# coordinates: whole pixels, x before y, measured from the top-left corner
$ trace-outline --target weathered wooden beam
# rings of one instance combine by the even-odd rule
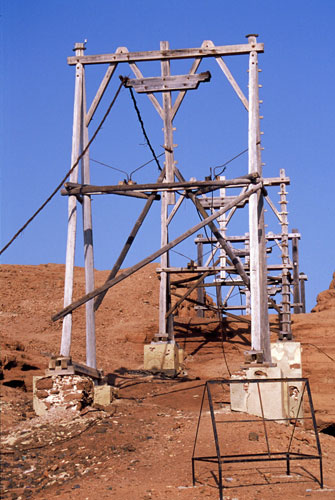
[[[76,196],[70,196],[68,200],[68,220],[67,237],[66,258],[65,271],[64,294],[64,307],[68,306],[72,301],[75,254],[77,219],[77,200]],[[83,79],[84,69],[82,65],[78,64],[76,68],[75,79],[75,89],[73,118],[72,141],[71,165],[74,165],[78,158],[80,153],[82,124],[83,104]],[[60,356],[70,356],[72,333],[72,316],[68,315],[63,321],[60,351]],[[70,175],[70,181],[76,183],[78,180],[79,166],[77,165]],[[85,49],[84,44],[76,44],[76,55],[82,55]]]
[[[134,225],[132,230],[129,235],[126,242],[123,247],[120,254],[107,278],[106,282],[107,282],[114,278],[120,269],[123,262],[128,253],[133,242],[139,230],[143,223],[145,218],[149,211],[156,196],[154,193],[148,199],[140,215]],[[95,301],[94,305],[94,309],[97,310],[100,306],[108,290],[106,290],[98,296]],[[161,181],[164,176],[164,169],[159,176],[158,181]]]
[[[250,238],[249,235],[242,235],[238,236],[228,236],[226,237],[227,241],[242,242],[244,242]],[[217,241],[216,238],[211,237],[207,238],[208,237],[204,237],[200,238],[198,237],[194,240],[197,244],[197,242],[208,243],[212,243]],[[275,234],[271,232],[270,232],[266,234],[266,240],[271,241],[273,241],[281,238],[281,234]],[[302,237],[300,233],[289,233],[288,236],[289,239],[293,239],[294,237],[298,238]]]
[[[187,91],[185,90],[181,90],[183,91],[180,91],[173,105],[171,113],[171,117],[172,121],[173,121],[178,110],[185,96]],[[199,66],[202,59],[200,58],[195,58],[189,73],[191,75],[195,74]]]
[[[94,279],[94,265],[93,242],[92,211],[90,195],[84,195],[82,203],[82,215],[83,231],[84,253],[85,281],[85,292],[89,293],[95,288]],[[93,300],[86,302],[86,363],[88,367],[96,369],[96,341],[95,322],[94,305]],[[85,71],[83,74],[83,98],[82,129],[82,143],[81,147],[82,151],[87,150],[81,162],[81,181],[83,184],[90,183],[90,173],[89,152],[87,148],[89,141],[87,124],[85,124],[86,108],[86,96]]]
[[[116,284],[120,282],[160,256],[172,248],[186,239],[193,234],[201,229],[209,223],[234,206],[232,202],[219,211],[203,220],[175,239],[138,263],[129,268],[118,276],[99,287],[89,294],[87,294],[60,311],[52,317],[52,321],[56,321],[67,315],[77,308]],[[247,192],[242,194],[236,199],[236,203],[252,195],[253,193],[262,188],[262,184],[261,183],[251,186]]]
[[[209,82],[211,78],[211,73],[209,71],[198,74],[192,75],[176,75],[161,77],[152,77],[137,79],[128,79],[125,84],[125,87],[132,87],[137,93],[158,92],[185,90],[197,89],[201,82]]]
[[[101,100],[113,75],[118,64],[114,63],[110,64],[100,85],[98,90],[86,115],[85,122],[85,123],[87,127],[90,123]]]
[[[84,56],[77,55],[68,57],[67,61],[69,65],[74,65],[78,63],[84,64],[102,64],[111,63],[147,61],[181,59],[193,58],[198,57],[228,56],[244,54],[249,54],[252,50],[260,53],[264,52],[264,43],[259,43],[251,44],[243,44],[220,46],[215,46],[208,48],[203,47],[199,48],[175,49],[140,52],[129,52],[126,47],[118,48],[116,53]]]
[[[86,194],[93,194],[96,192],[103,193],[129,191],[139,192],[148,191],[180,190],[194,189],[200,186],[210,186],[218,188],[222,186],[238,186],[248,185],[254,182],[258,179],[258,176],[252,175],[253,176],[243,177],[222,181],[218,180],[210,181],[196,181],[174,182],[168,182],[144,184],[135,184],[107,185],[103,186],[89,185],[81,185],[77,183],[66,182],[64,185],[66,187],[61,192],[62,195]]]

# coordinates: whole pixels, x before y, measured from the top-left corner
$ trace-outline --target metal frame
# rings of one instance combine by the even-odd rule
[[[227,379],[207,381],[203,393],[192,455],[192,475],[193,485],[196,485],[195,466],[195,462],[205,462],[216,463],[218,467],[218,480],[219,484],[220,500],[223,500],[222,469],[222,464],[235,463],[259,462],[286,461],[286,474],[290,475],[290,460],[319,460],[320,474],[319,484],[323,489],[323,480],[322,457],[321,447],[317,429],[314,409],[308,378],[279,378],[277,379],[247,379],[233,380]],[[257,384],[262,417],[258,417],[239,420],[223,420],[219,422],[216,420],[211,389],[211,385],[217,385],[246,384]],[[238,422],[249,423],[255,422],[259,423],[261,418],[264,428],[267,447],[267,451],[263,453],[245,453],[230,455],[222,455],[220,449],[220,443],[218,435],[217,423],[226,424]],[[304,384],[297,411],[296,416],[278,419],[278,418],[269,419],[264,417],[263,407],[259,385],[273,382],[284,383],[299,382]],[[312,419],[313,426],[318,454],[308,454],[291,452],[290,450],[296,427],[298,421]],[[208,401],[216,453],[216,455],[210,456],[195,456],[202,414],[206,394]],[[266,423],[271,421],[277,422],[284,421],[291,423],[294,421],[292,432],[288,446],[288,449],[281,452],[271,452],[266,427]],[[305,390],[307,390],[308,401],[311,413],[310,417],[303,416],[300,410],[302,405]]]

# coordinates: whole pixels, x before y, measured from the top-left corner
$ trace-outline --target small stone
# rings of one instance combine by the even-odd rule
[[[259,439],[259,437],[257,433],[255,432],[250,432],[248,438],[251,441],[258,441]]]

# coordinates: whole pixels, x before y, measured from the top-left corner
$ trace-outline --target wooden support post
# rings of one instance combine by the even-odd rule
[[[69,196],[68,203],[68,225],[67,238],[66,261],[64,295],[64,307],[67,307],[72,302],[73,288],[73,281],[76,237],[77,215],[77,200],[76,196]],[[72,144],[71,165],[74,165],[80,153],[81,135],[81,125],[83,118],[83,65],[77,62],[75,77],[75,87],[74,106],[73,121]],[[63,319],[61,346],[60,351],[60,356],[70,356],[72,332],[72,315],[70,314]],[[74,49],[76,56],[82,56],[85,49],[84,44],[76,43]],[[70,182],[78,182],[78,165],[70,175]]]
[[[167,321],[166,314],[170,306],[171,299],[170,298],[170,277],[167,272],[163,271],[160,277],[160,285],[159,308],[159,335],[163,337],[168,335],[169,340],[173,340],[173,331],[167,331],[172,328],[171,321]],[[161,202],[161,248],[166,247],[168,243],[168,227],[167,223],[168,215],[168,203],[167,199],[168,193],[163,191]],[[161,254],[161,267],[165,269],[169,267],[169,255],[167,251]]]
[[[282,270],[282,293],[280,325],[280,337],[290,340],[292,339],[291,324],[291,311],[290,288],[290,284],[289,269],[290,267],[288,241],[288,227],[287,195],[285,182],[280,185],[280,201],[281,211],[280,213],[282,222],[281,223],[282,234],[281,238],[282,260],[283,269]],[[280,173],[281,177],[285,177],[285,170],[281,168]]]
[[[198,267],[203,265],[203,243],[198,241],[197,246],[197,263]],[[198,287],[197,290],[197,299],[200,303],[204,305],[204,303],[205,291],[203,287]],[[200,307],[197,311],[197,317],[199,317],[203,318],[204,316],[204,310]],[[202,233],[197,235],[198,239],[203,237]]]
[[[250,281],[251,303],[251,346],[253,350],[259,351],[263,351],[264,357],[264,361],[271,362],[270,337],[268,317],[267,283],[265,241],[264,210],[263,194],[260,190],[249,198],[249,221],[250,243]],[[249,56],[249,100],[248,146],[249,162],[249,173],[257,172],[262,175],[260,148],[259,107],[258,74],[258,61],[256,47],[256,35],[249,35],[247,37],[252,49]]]
[[[172,100],[170,91],[163,91],[163,107],[164,139],[165,158],[166,178],[166,182],[174,182],[174,151],[173,136],[172,113]],[[161,63],[161,73],[163,78],[170,76],[170,60],[163,60]],[[175,193],[168,193],[167,198],[167,204],[170,205],[175,204]],[[160,49],[164,51],[169,49],[169,43],[166,41],[160,41]]]
[[[305,277],[304,273],[300,273],[300,295],[302,306],[301,312],[304,313],[306,312],[306,308],[305,291]]]
[[[300,297],[299,274],[299,260],[298,241],[299,241],[297,237],[292,237],[292,253],[293,275],[293,290],[294,314],[298,314],[302,312],[302,308],[299,304],[301,303]],[[298,233],[298,229],[292,229],[292,233]]]
[[[82,209],[83,229],[84,251],[85,281],[85,290],[87,294],[95,289],[94,280],[94,267],[93,244],[92,214],[91,205],[91,196],[84,194],[82,198]],[[96,368],[96,345],[95,324],[94,301],[93,299],[86,303],[86,363],[88,367]],[[81,136],[82,142],[81,149],[84,150],[89,142],[88,135],[88,129],[86,123],[86,97],[85,72],[83,67],[83,100],[82,127]],[[88,150],[81,161],[81,180],[82,184],[90,184],[90,175],[89,152]]]

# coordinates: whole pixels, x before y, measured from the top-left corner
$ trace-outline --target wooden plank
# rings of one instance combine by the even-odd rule
[[[114,64],[110,64],[100,85],[98,90],[86,115],[85,122],[85,123],[87,127],[90,123],[101,100],[112,77],[114,73],[117,66],[117,63],[112,63]]]
[[[83,235],[84,249],[85,285],[85,292],[89,293],[94,290],[94,267],[93,244],[92,212],[91,203],[91,199],[89,195],[83,195],[82,204]],[[96,344],[95,325],[94,300],[86,302],[86,363],[88,367],[96,369]],[[83,70],[83,101],[82,132],[81,134],[82,140],[81,150],[84,151],[89,143],[88,130],[87,126],[85,125],[86,107],[85,71]],[[90,178],[89,149],[87,150],[81,162],[81,180],[82,184],[90,184]]]
[[[218,217],[223,213],[233,207],[229,205],[223,208],[219,211],[203,220],[175,239],[166,245],[136,264],[103,285],[97,288],[89,294],[88,293],[60,311],[52,317],[53,322],[67,315],[80,306],[109,288],[120,282],[160,256],[180,243],[196,232],[200,230],[210,222]],[[249,188],[248,192],[242,194],[237,202],[252,195],[256,191],[262,188],[262,184],[260,183]]]
[[[68,203],[68,220],[67,239],[66,258],[65,271],[64,294],[64,307],[67,307],[72,301],[75,252],[77,217],[77,200],[76,196],[69,196]],[[83,77],[83,66],[77,63],[75,77],[75,88],[72,137],[72,142],[71,165],[74,165],[80,153],[82,112],[82,95],[83,87],[82,83]],[[60,356],[70,356],[72,333],[72,315],[68,315],[63,321],[60,351]],[[78,164],[70,176],[70,181],[76,183],[78,180]],[[83,54],[84,46],[84,45],[76,50],[76,55]]]
[[[149,211],[156,196],[154,193],[148,199],[132,229],[122,249],[120,254],[107,278],[106,282],[112,280],[120,269],[122,264],[128,253],[133,242]],[[94,306],[95,310],[99,308],[108,290],[107,290],[102,293],[96,298]],[[162,171],[158,179],[159,182],[164,176],[164,171]]]
[[[120,51],[115,53],[84,56],[74,56],[68,57],[67,61],[69,65],[74,65],[78,63],[84,64],[100,64],[125,62],[132,63],[132,62],[145,61],[183,59],[199,57],[228,56],[244,54],[249,54],[252,50],[260,53],[264,52],[264,43],[256,43],[254,44],[241,44],[221,46],[216,46],[209,48],[192,48],[182,49],[160,50],[137,52]]]
[[[147,95],[150,100],[158,113],[163,120],[163,110],[160,104],[157,99],[153,94],[149,92]],[[132,70],[137,78],[143,78],[143,76],[140,70],[135,63],[131,63],[130,66]]]
[[[125,84],[126,87],[132,87],[137,93],[158,92],[185,90],[197,89],[201,81],[202,82],[209,82],[211,77],[210,72],[206,72],[194,75],[176,75],[161,77],[152,77],[136,79],[128,79]]]

